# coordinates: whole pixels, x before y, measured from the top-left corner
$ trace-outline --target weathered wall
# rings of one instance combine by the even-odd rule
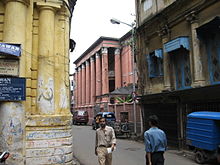
[[[149,19],[161,11],[165,8],[170,5],[177,0],[136,0],[137,5],[139,5],[139,18],[140,22],[138,23],[142,24],[145,20]]]
[[[152,93],[159,93],[165,90],[163,78],[154,78],[150,79],[147,75],[148,71],[146,59],[145,55],[154,50],[160,47],[163,48],[163,44],[162,42],[166,37],[168,42],[169,41],[181,36],[189,36],[190,48],[189,55],[190,53],[190,65],[192,80],[192,87],[196,82],[195,78],[197,73],[197,71],[201,70],[195,67],[203,67],[201,71],[205,78],[204,82],[203,82],[198,85],[203,86],[209,84],[208,63],[206,51],[204,47],[204,42],[200,41],[198,49],[201,51],[200,55],[201,61],[197,60],[193,53],[193,45],[195,50],[195,44],[192,43],[192,32],[190,18],[193,12],[196,11],[196,15],[194,19],[198,22],[198,27],[206,23],[212,19],[220,14],[220,12],[216,9],[220,7],[220,2],[211,1],[207,2],[198,0],[196,1],[183,1],[179,3],[175,3],[171,5],[167,8],[161,11],[162,15],[156,15],[152,18],[146,22],[138,23],[144,25],[139,27],[138,32],[138,57],[137,55],[138,70],[140,71],[139,82],[139,86],[143,94]],[[171,85],[175,90],[175,83],[172,62],[170,65],[171,71],[170,69],[171,81]],[[143,73],[147,73],[143,77]],[[171,9],[175,8],[175,10]]]
[[[73,141],[72,137],[71,120],[71,116],[67,117],[68,116],[54,116],[50,118],[38,115],[40,116],[28,117],[26,121],[27,125],[26,126],[26,133],[25,137],[26,141],[25,145],[26,149],[26,163],[35,165],[46,164],[72,164],[72,141]]]
[[[8,150],[11,154],[10,159],[10,163],[8,163],[12,165],[17,164],[24,164],[23,154],[24,150],[23,145],[24,147],[24,140],[23,138],[25,134],[25,130],[24,128],[25,124],[24,119],[24,108],[22,104],[18,103],[9,102],[4,104],[0,103],[0,132],[1,130],[0,139],[0,150],[3,151]]]

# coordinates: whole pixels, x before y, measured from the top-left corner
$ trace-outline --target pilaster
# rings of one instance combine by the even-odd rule
[[[202,54],[200,51],[200,42],[198,38],[196,29],[199,27],[197,15],[195,11],[192,11],[191,13],[185,16],[187,21],[188,21],[191,27],[191,33],[192,51],[190,51],[190,56],[191,64],[193,64],[191,68],[192,68],[192,72],[193,81],[192,86],[196,87],[199,86],[204,86],[205,84],[205,79],[204,72],[202,64]]]
[[[166,90],[170,91],[172,87],[171,84],[171,65],[170,58],[169,54],[165,52],[164,47],[163,50],[163,61],[164,77],[164,90]],[[169,40],[169,35],[170,31],[167,25],[165,25],[159,32],[159,36],[161,36],[163,46],[166,42],[170,41]]]
[[[63,7],[56,12],[55,23],[55,34],[54,41],[55,39],[54,46],[54,57],[55,75],[54,73],[55,81],[55,109],[55,113],[58,114],[66,114],[70,113],[69,108],[69,102],[68,102],[70,94],[69,93],[69,66],[69,50],[68,52],[69,46],[69,42],[67,38],[69,38],[69,26],[66,26],[66,22],[68,22],[69,18],[68,12],[67,15],[64,9],[63,11]]]

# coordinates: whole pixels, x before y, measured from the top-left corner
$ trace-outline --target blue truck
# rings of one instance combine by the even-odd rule
[[[220,163],[220,112],[219,112],[198,111],[200,112],[193,112],[187,115],[186,139],[186,142],[189,147],[194,150],[195,154],[195,161],[200,164],[202,164],[209,161],[214,160]]]

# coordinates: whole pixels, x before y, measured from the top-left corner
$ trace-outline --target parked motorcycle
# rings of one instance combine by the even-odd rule
[[[115,124],[114,131],[115,129],[115,133],[117,137],[120,136],[124,136],[125,134],[126,138],[130,138],[131,134],[130,127],[128,122],[116,122]]]
[[[7,151],[3,151],[5,152],[0,152],[0,163],[5,163],[6,159],[10,156],[10,153]]]

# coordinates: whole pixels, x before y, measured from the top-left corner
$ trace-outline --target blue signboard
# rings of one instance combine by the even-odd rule
[[[24,78],[16,78],[6,77],[4,78],[0,78],[0,101],[21,101],[25,100],[26,96],[26,79]]]
[[[21,54],[21,46],[18,44],[14,44],[0,43],[0,54],[9,55],[11,55],[19,57]]]

